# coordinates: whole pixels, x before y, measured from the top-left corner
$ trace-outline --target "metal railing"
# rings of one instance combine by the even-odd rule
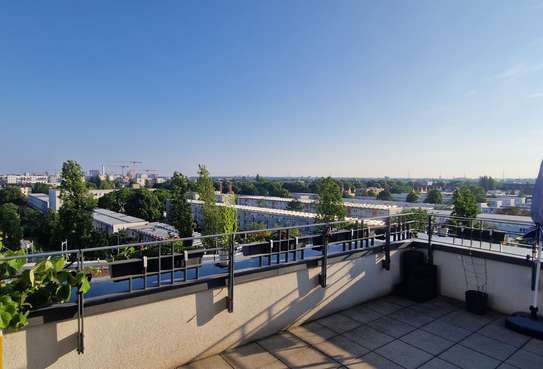
[[[330,256],[375,249],[383,253],[382,268],[390,271],[390,251],[393,244],[415,239],[428,243],[428,261],[432,263],[433,243],[442,243],[460,247],[476,247],[482,250],[515,254],[512,250],[525,250],[535,245],[523,237],[514,226],[508,232],[498,229],[505,224],[519,223],[488,219],[472,219],[440,215],[422,215],[418,213],[408,213],[374,218],[264,229],[257,229],[226,234],[205,235],[171,240],[77,249],[0,258],[0,262],[21,258],[34,262],[50,257],[64,256],[70,261],[65,268],[85,271],[85,261],[91,261],[97,255],[105,255],[108,262],[109,278],[93,281],[89,298],[79,293],[76,300],[78,325],[78,352],[84,352],[84,321],[86,300],[96,300],[112,296],[129,296],[136,292],[161,289],[166,286],[174,286],[212,279],[222,278],[227,288],[227,310],[233,313],[236,274],[243,271],[262,270],[315,260],[320,267],[319,283],[324,289],[327,285],[328,260]],[[93,290],[101,290],[92,297]],[[521,223],[528,228],[530,223]]]

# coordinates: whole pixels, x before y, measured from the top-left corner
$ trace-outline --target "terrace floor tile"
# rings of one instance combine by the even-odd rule
[[[460,345],[455,345],[440,355],[440,358],[463,369],[494,369],[502,362],[472,350]]]
[[[377,353],[390,360],[408,369],[414,369],[431,360],[433,356],[400,340],[396,340],[376,350]]]
[[[317,344],[325,341],[337,335],[338,333],[317,322],[313,322],[293,328],[289,331],[304,341],[310,344]]]
[[[346,366],[350,369],[402,369],[404,368],[378,354],[373,352],[368,354],[361,357],[359,361],[355,363]]]
[[[443,352],[454,345],[455,343],[421,329],[419,329],[401,337],[401,340],[413,346],[423,350],[433,355],[437,355]]]
[[[494,358],[501,361],[505,360],[518,349],[514,346],[500,342],[493,339],[477,333],[476,333],[466,338],[460,342],[460,344],[473,350],[484,354]]]
[[[223,358],[235,369],[288,369],[288,367],[267,351],[256,343],[251,343],[226,352],[222,354]]]
[[[416,329],[416,327],[398,320],[393,319],[386,317],[384,317],[368,323],[368,325],[388,335],[393,337],[398,338]]]
[[[506,362],[506,363],[521,369],[539,369],[543,368],[543,356],[540,356],[528,351],[521,349],[511,356]]]
[[[368,353],[368,349],[356,343],[344,336],[340,335],[332,338],[330,340],[315,345],[313,346],[335,360],[344,365],[348,365],[357,362],[360,357]]]
[[[215,355],[208,358],[203,359],[192,362],[184,366],[177,368],[180,369],[233,369],[220,355]]]
[[[345,315],[356,321],[363,323],[367,323],[374,320],[379,319],[383,315],[379,313],[362,305],[359,305],[352,308],[342,311],[341,314]]]
[[[441,321],[435,321],[421,328],[421,329],[451,341],[457,342],[467,337],[472,332]]]
[[[379,331],[367,325],[363,325],[355,329],[347,332],[342,335],[356,343],[365,347],[371,350],[373,350],[390,342],[394,340],[394,338]]]
[[[317,322],[322,325],[338,333],[343,333],[347,331],[351,330],[361,325],[361,323],[345,315],[341,314],[334,314],[327,317],[318,320]]]

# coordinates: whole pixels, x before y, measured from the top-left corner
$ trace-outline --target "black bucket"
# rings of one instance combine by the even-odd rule
[[[488,294],[480,291],[473,290],[469,290],[465,292],[466,309],[467,311],[475,314],[482,315],[486,313],[488,305]]]

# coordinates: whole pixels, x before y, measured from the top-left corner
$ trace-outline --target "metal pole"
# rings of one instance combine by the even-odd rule
[[[536,242],[537,256],[535,260],[535,268],[536,266],[535,275],[535,281],[533,297],[532,304],[530,308],[531,319],[537,319],[538,307],[539,290],[540,278],[540,273],[542,257],[543,249],[543,241],[541,235],[543,229],[541,224],[536,224]]]
[[[328,241],[328,237],[330,233],[331,230],[329,225],[327,225],[324,230],[322,235],[323,239],[322,252],[322,256],[321,273],[319,276],[319,281],[321,285],[324,289],[327,285],[327,275]]]
[[[78,354],[83,354],[85,349],[84,346],[84,298],[83,293],[79,291],[77,299],[78,303]],[[84,261],[83,252],[80,248],[78,257],[79,255],[78,269],[81,274],[83,271],[83,263]]]
[[[390,252],[391,224],[391,220],[389,216],[386,220],[386,224],[385,243],[384,250],[385,258],[382,263],[382,267],[387,270],[390,270]]]
[[[228,312],[232,314],[234,305],[233,301],[234,297],[234,236],[230,234],[229,239],[228,249],[229,253],[228,275]]]
[[[428,217],[428,226],[427,230],[428,236],[428,250],[427,248],[428,254],[428,262],[429,264],[433,264],[433,255],[432,238],[433,232],[432,217],[430,214]]]

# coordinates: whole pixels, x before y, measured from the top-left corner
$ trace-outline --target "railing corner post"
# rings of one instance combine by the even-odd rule
[[[427,249],[428,257],[428,262],[429,264],[433,264],[433,252],[432,239],[433,231],[432,216],[428,214],[428,229],[427,227],[428,241]]]
[[[391,217],[387,217],[386,220],[385,244],[384,249],[385,258],[382,262],[382,268],[388,271],[390,270],[390,252],[391,224]]]
[[[234,304],[234,235],[230,235],[228,245],[228,256],[229,254],[228,261],[229,259],[228,266],[228,295],[227,300],[228,308],[228,312],[231,313],[233,312]]]
[[[326,288],[327,284],[327,276],[328,242],[328,237],[330,236],[331,230],[330,226],[328,225],[327,225],[324,230],[322,236],[323,237],[322,254],[321,273],[319,276],[319,282],[322,288]]]

